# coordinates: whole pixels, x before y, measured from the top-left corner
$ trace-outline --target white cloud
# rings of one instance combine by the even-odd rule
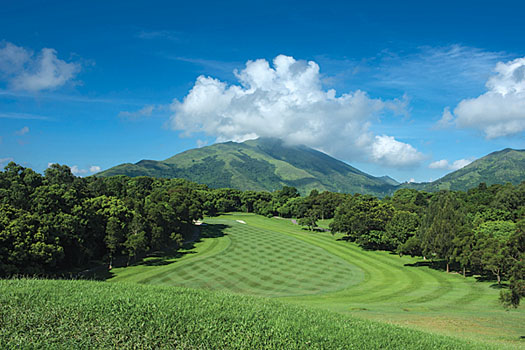
[[[452,170],[457,170],[462,168],[468,165],[474,161],[471,159],[461,159],[453,162],[450,168]]]
[[[37,56],[31,51],[8,42],[0,49],[0,77],[8,82],[13,89],[33,92],[56,89],[74,78],[81,68],[80,64],[72,62],[68,63],[65,61],[58,59],[56,50],[49,48],[43,48]]]
[[[394,137],[383,135],[381,136],[375,136],[375,140],[372,145],[372,158],[378,163],[396,167],[411,166],[418,163],[424,159],[424,155],[416,150],[414,147],[408,144],[397,141]]]
[[[89,172],[94,173],[99,172],[101,171],[101,167],[100,166],[92,165],[91,167],[90,165]]]
[[[209,143],[205,140],[198,139],[196,142],[198,148],[200,148],[205,146]]]
[[[448,160],[443,159],[441,160],[430,163],[429,168],[434,169],[447,169],[449,168],[449,164]]]
[[[29,131],[29,127],[27,126],[25,126],[19,130],[15,132],[15,134],[21,136],[27,134]]]
[[[438,161],[432,162],[429,166],[429,168],[434,169],[439,169],[456,170],[460,169],[471,163],[472,163],[473,159],[461,159],[454,161],[451,165],[448,161],[448,160],[443,159]]]
[[[376,136],[369,130],[371,123],[385,113],[403,114],[406,110],[406,101],[394,100],[385,101],[371,98],[364,92],[359,90],[337,96],[335,90],[324,91],[321,86],[319,67],[314,61],[299,61],[287,56],[279,55],[273,61],[271,67],[268,61],[262,59],[247,62],[243,70],[234,72],[240,84],[231,85],[211,77],[199,76],[194,85],[182,102],[174,100],[171,107],[174,113],[171,119],[171,127],[176,130],[183,130],[186,136],[198,131],[216,137],[218,141],[234,140],[238,142],[259,137],[274,137],[281,138],[290,143],[307,145],[347,160],[363,159],[391,166],[403,166],[412,165],[422,160],[422,155],[410,145],[397,141],[391,136]]]
[[[445,128],[449,127],[453,125],[454,116],[453,115],[450,111],[450,107],[446,107],[443,112],[441,119],[438,121],[437,126],[439,128]]]
[[[132,112],[127,111],[123,111],[119,112],[118,116],[122,118],[135,119],[137,119],[143,117],[150,117],[155,109],[156,107],[153,105],[147,105],[145,106],[139,110]]]
[[[458,127],[471,128],[481,130],[485,135],[489,139],[519,134],[525,131],[525,57],[504,63],[499,61],[494,70],[495,74],[489,78],[486,84],[487,92],[475,98],[462,100],[454,110],[455,122]],[[444,115],[442,121],[450,117]]]
[[[70,169],[73,174],[79,176],[88,173],[88,170],[84,169],[80,169],[77,165],[73,165]]]

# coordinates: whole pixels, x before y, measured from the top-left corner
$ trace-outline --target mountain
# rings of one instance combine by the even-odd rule
[[[128,163],[119,165],[99,173],[95,176],[125,175],[130,176],[147,176],[167,178],[183,178],[215,188],[228,187],[243,190],[263,190],[272,191],[280,189],[283,185],[296,187],[303,195],[314,189],[338,192],[373,194],[382,197],[393,192],[398,182],[388,177],[378,178],[365,173],[345,163],[306,146],[287,145],[282,140],[270,138],[260,138],[239,143],[231,142],[215,144],[210,146],[189,150],[162,161],[142,160],[135,164]]]
[[[99,173],[95,176],[127,175],[131,177],[140,176],[148,176],[166,178],[183,178],[215,188],[228,187],[242,190],[273,191],[285,186],[294,186],[303,194],[307,194],[313,189],[337,192],[372,194],[381,197],[392,194],[397,188],[412,188],[432,192],[444,189],[465,191],[476,186],[482,181],[488,185],[499,183],[503,184],[509,182],[515,184],[525,181],[525,150],[506,149],[492,153],[476,161],[433,182],[423,183],[407,183],[401,184],[388,176],[374,177],[328,155],[305,146],[287,145],[282,140],[270,138],[260,138],[240,143],[230,142],[215,144],[210,146],[189,150],[162,161],[142,160],[135,164],[128,163],[119,165]]]
[[[478,186],[479,183],[484,182],[488,185],[497,184],[503,184],[509,182],[515,185],[525,181],[525,150],[516,150],[508,148],[503,150],[492,153],[479,159],[460,169],[448,174],[441,178],[433,182],[416,184],[402,184],[403,187],[414,188],[431,192],[444,189],[453,190],[466,190]]]

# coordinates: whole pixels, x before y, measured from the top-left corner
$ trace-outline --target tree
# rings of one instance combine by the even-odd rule
[[[384,238],[384,242],[387,249],[395,251],[401,245],[407,242],[408,239],[416,234],[419,224],[419,216],[415,213],[404,211],[395,211],[391,220],[387,223]]]
[[[481,253],[480,262],[483,268],[491,272],[496,276],[498,284],[501,284],[502,275],[510,268],[511,263],[508,249],[510,248],[508,244],[511,234],[516,231],[516,225],[511,221],[489,221],[484,223],[478,228],[476,229],[476,233],[478,242],[475,249]]]
[[[129,232],[125,242],[123,244],[127,251],[128,255],[128,265],[132,257],[136,258],[139,255],[147,251],[148,249],[148,242],[145,230],[146,226],[144,220],[140,215],[141,214],[134,213],[133,218],[129,227]]]
[[[300,218],[299,217],[298,224],[302,226],[307,226],[310,231],[313,231],[316,226],[317,228],[317,220],[319,219],[319,215],[318,214],[315,210],[309,209],[306,213],[304,217]]]
[[[341,232],[346,234],[351,241],[357,241],[361,245],[369,247],[381,247],[377,245],[377,238],[378,232],[384,233],[387,224],[390,220],[394,212],[393,206],[389,203],[383,203],[376,198],[371,196],[364,196],[356,195],[348,199],[337,209],[333,222],[329,225],[332,232]],[[372,231],[375,231],[371,237],[367,235]],[[370,241],[366,238],[370,237]]]
[[[509,248],[508,250],[510,259],[509,280],[510,304],[514,307],[519,306],[521,298],[525,297],[525,219],[519,220],[516,225],[516,231],[512,233],[508,240]]]
[[[453,239],[453,247],[452,259],[460,265],[462,269],[462,273],[465,278],[466,276],[466,271],[467,267],[471,266],[473,259],[473,254],[475,251],[475,247],[477,243],[477,238],[473,231],[465,229],[458,232]]]
[[[440,259],[444,259],[446,263],[446,268],[447,274],[450,270],[450,262],[452,262],[454,246],[453,241],[457,234],[462,230],[467,229],[464,211],[461,202],[456,198],[456,194],[448,191],[442,191],[434,195],[427,210],[423,218],[419,233],[422,246],[422,250],[425,255],[435,256]]]
[[[69,185],[73,183],[75,176],[71,173],[71,169],[66,165],[52,164],[45,171],[45,176],[44,180],[47,184],[51,185],[55,184],[60,185]]]

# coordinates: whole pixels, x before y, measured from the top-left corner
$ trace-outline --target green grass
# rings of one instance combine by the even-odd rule
[[[195,288],[218,289],[245,294],[276,297],[283,296],[317,294],[340,290],[354,283],[359,283],[364,277],[362,272],[353,265],[323,249],[305,242],[297,238],[264,228],[237,222],[226,215],[220,218],[206,219],[208,225],[201,227],[205,234],[220,227],[225,236],[215,240],[206,240],[197,248],[194,258],[187,254],[175,264],[156,268],[145,266],[139,266],[135,269],[122,268],[113,270],[116,276],[115,281],[132,281],[141,283],[174,285]],[[218,244],[207,243],[211,241]]]
[[[194,250],[170,264],[161,266],[146,266],[142,265],[113,270],[115,277],[110,281],[127,281],[224,290],[240,293],[277,297],[286,302],[384,322],[393,323],[432,332],[497,344],[501,347],[524,348],[524,343],[518,338],[525,334],[525,315],[523,306],[517,310],[505,311],[498,302],[499,291],[489,282],[478,282],[473,278],[464,278],[457,274],[449,274],[423,266],[404,266],[422,263],[417,259],[397,256],[386,252],[366,251],[353,244],[341,241],[327,233],[311,233],[293,224],[289,220],[271,219],[249,214],[235,214],[206,219],[206,230],[220,230],[225,233],[224,237],[203,240],[195,245]],[[241,224],[236,220],[243,220],[247,224]]]
[[[329,226],[333,219],[326,219],[322,220],[318,220],[317,222],[317,226],[324,229],[329,229]]]
[[[356,318],[322,310],[315,310],[287,304],[271,299],[236,295],[227,293],[163,286],[82,281],[24,280],[0,280],[0,348],[5,349],[242,349],[472,349],[497,349],[471,341],[469,342]]]

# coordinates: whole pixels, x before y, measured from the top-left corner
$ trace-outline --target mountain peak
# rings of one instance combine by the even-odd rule
[[[369,175],[343,162],[303,145],[289,145],[279,138],[264,137],[239,143],[231,141],[185,151],[163,161],[155,161],[145,160],[133,165],[127,164],[120,165],[97,174],[99,176],[109,176],[121,174],[131,176],[178,177],[205,184],[211,187],[229,187],[244,190],[262,190],[273,191],[286,186],[296,187],[303,195],[314,189],[353,193],[357,192],[383,196],[391,193],[394,187],[391,181]]]

